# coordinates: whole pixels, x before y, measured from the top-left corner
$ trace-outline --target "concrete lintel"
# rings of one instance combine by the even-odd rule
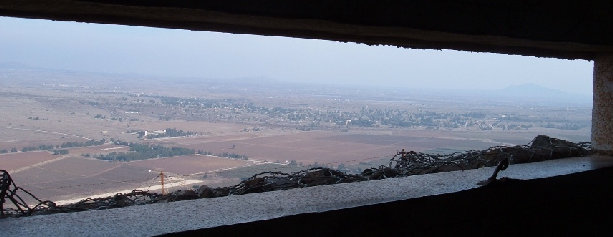
[[[117,0],[54,0],[50,7],[49,0],[23,0],[19,1],[0,1],[0,16],[9,16],[95,23],[133,25],[208,31],[315,39],[362,43],[370,45],[392,45],[400,47],[422,49],[447,49],[569,59],[592,59],[599,53],[613,53],[613,29],[610,25],[613,19],[604,9],[612,9],[613,3],[607,0],[563,4],[553,0],[530,1],[506,0],[493,1],[487,0],[423,0],[403,1],[347,0],[325,1],[299,0],[290,1],[274,0],[260,0],[256,5],[247,0],[201,1],[177,0],[173,1]]]

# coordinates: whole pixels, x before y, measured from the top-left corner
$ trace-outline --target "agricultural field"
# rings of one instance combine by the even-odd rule
[[[42,199],[65,202],[138,189],[162,192],[160,174],[165,176],[165,191],[192,188],[201,185],[216,187],[233,185],[248,177],[264,171],[294,172],[316,166],[334,167],[349,172],[358,172],[362,169],[383,165],[401,149],[423,152],[440,153],[480,149],[502,145],[509,146],[528,144],[536,135],[543,134],[576,142],[589,141],[591,108],[587,106],[544,106],[499,104],[472,100],[445,101],[438,96],[414,98],[396,93],[388,97],[353,91],[337,95],[335,90],[323,88],[288,89],[280,87],[275,92],[252,84],[248,91],[238,85],[210,86],[203,82],[196,83],[199,87],[171,87],[161,90],[168,82],[160,81],[145,84],[97,75],[91,77],[116,85],[112,88],[98,81],[87,82],[55,74],[51,82],[29,74],[21,76],[20,81],[0,87],[0,110],[9,112],[0,113],[0,169],[8,170],[17,184]],[[136,160],[102,160],[101,156],[135,154],[134,143],[143,148],[183,151],[180,155],[139,156]]]
[[[83,154],[102,154],[120,151],[127,151],[127,147],[106,144],[100,146],[76,148],[71,148],[68,155],[53,155],[47,151],[17,152],[0,155],[0,165],[9,172],[15,181],[21,187],[38,194],[39,198],[54,200],[62,200],[72,198],[76,195],[85,197],[122,190],[143,189],[150,189],[154,186],[159,186],[159,173],[164,172],[168,188],[175,189],[190,187],[194,184],[202,184],[219,182],[211,175],[211,181],[206,181],[203,177],[207,174],[212,174],[216,172],[241,167],[253,165],[255,162],[202,155],[183,156],[124,162],[111,162],[83,156]]]

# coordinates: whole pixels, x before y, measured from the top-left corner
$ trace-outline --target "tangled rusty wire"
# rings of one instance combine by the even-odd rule
[[[55,206],[55,203],[48,201],[43,201],[39,199],[31,193],[24,189],[17,186],[13,181],[9,173],[5,170],[0,170],[0,217],[12,216],[17,215],[29,215],[36,211],[50,208]],[[28,205],[25,201],[19,194],[20,191],[28,195],[39,202],[32,207]],[[4,208],[4,204],[8,201],[7,200],[13,204],[15,208]]]
[[[138,190],[134,190],[129,193],[119,193],[109,197],[99,198],[88,198],[80,201],[76,203],[58,206],[58,205],[43,211],[50,213],[63,212],[72,212],[88,210],[98,210],[114,208],[119,208],[134,205],[139,205],[153,203],[158,202],[160,195],[156,193],[150,193],[146,191]]]
[[[233,187],[229,189],[229,194],[240,195],[250,193],[255,193],[296,188],[301,188],[320,185],[324,185],[362,181],[366,179],[358,175],[350,175],[340,171],[321,167],[317,167],[306,170],[304,170],[290,174],[279,172],[265,172],[255,175]]]
[[[15,217],[26,216],[36,214],[44,214],[74,212],[88,210],[96,210],[123,207],[133,205],[138,205],[159,202],[161,195],[154,193],[150,193],[146,191],[134,190],[130,193],[125,194],[119,193],[111,197],[99,198],[88,198],[72,204],[64,205],[57,205],[53,202],[48,200],[44,201],[38,198],[31,193],[15,184],[8,172],[4,170],[0,170],[0,217]],[[23,198],[19,196],[19,192],[23,192],[39,203],[32,206],[27,204]],[[10,208],[3,206],[8,200],[13,204],[14,208]]]
[[[16,186],[6,171],[2,171],[0,202],[3,218],[6,210],[9,216],[20,216],[36,214],[44,214],[124,207],[134,205],[202,198],[212,198],[233,195],[239,195],[322,185],[363,181],[449,171],[481,168],[485,166],[494,166],[504,164],[514,164],[588,155],[592,152],[590,142],[575,143],[546,136],[540,134],[527,145],[509,147],[501,146],[492,147],[481,151],[473,150],[461,153],[453,153],[448,155],[432,154],[403,150],[391,158],[388,166],[366,169],[361,174],[353,175],[329,168],[319,167],[288,174],[280,172],[265,172],[254,175],[236,185],[229,187],[210,188],[204,185],[195,190],[179,190],[166,195],[137,190],[125,194],[119,193],[113,196],[104,198],[89,198],[73,204],[63,205],[57,205],[50,201],[42,201],[27,191]],[[31,208],[15,193],[20,189],[37,200],[39,204]],[[17,210],[2,208],[6,198],[17,206]]]
[[[251,193],[258,193],[279,190],[283,190],[297,188],[301,188],[313,186],[362,181],[367,180],[359,175],[352,175],[333,169],[321,167],[317,167],[289,174],[281,172],[263,172],[255,175],[245,180],[234,186],[229,187],[211,188],[203,185],[196,190],[196,194],[200,197],[207,198],[211,198],[232,195],[241,195]]]
[[[585,156],[590,154],[591,146],[590,142],[575,143],[542,135],[538,135],[527,145],[520,145],[511,147],[501,146],[497,146],[481,151],[473,150],[461,153],[456,152],[448,155],[432,154],[411,151],[407,152],[403,150],[395,155],[390,161],[388,166],[381,166],[378,168],[367,169],[362,172],[362,176],[371,179],[379,179],[404,176],[472,169],[495,166],[507,158],[510,164],[516,164],[579,156]]]

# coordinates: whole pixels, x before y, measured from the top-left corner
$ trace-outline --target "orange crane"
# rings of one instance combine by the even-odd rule
[[[161,180],[161,191],[162,195],[165,195],[164,180],[164,175],[163,170],[162,172],[161,170],[159,175]]]
[[[161,194],[164,195],[166,194],[165,190],[164,181],[164,176],[165,176],[162,170],[159,170],[159,173],[157,177],[160,177],[161,185]],[[149,170],[149,172],[152,172],[152,170]]]

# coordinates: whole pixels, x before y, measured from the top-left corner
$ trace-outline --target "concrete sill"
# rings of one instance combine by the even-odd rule
[[[0,219],[0,228],[4,236],[149,236],[258,221],[306,213],[318,213],[333,210],[363,206],[448,193],[453,193],[479,187],[476,183],[487,178],[493,173],[494,167],[481,168],[481,169],[440,173],[372,181],[331,185],[218,198],[193,200],[128,207],[124,208],[17,218]],[[505,177],[524,180],[550,177],[586,171],[611,166],[613,159],[593,157],[575,157],[534,163],[513,165],[499,174],[499,178]]]

